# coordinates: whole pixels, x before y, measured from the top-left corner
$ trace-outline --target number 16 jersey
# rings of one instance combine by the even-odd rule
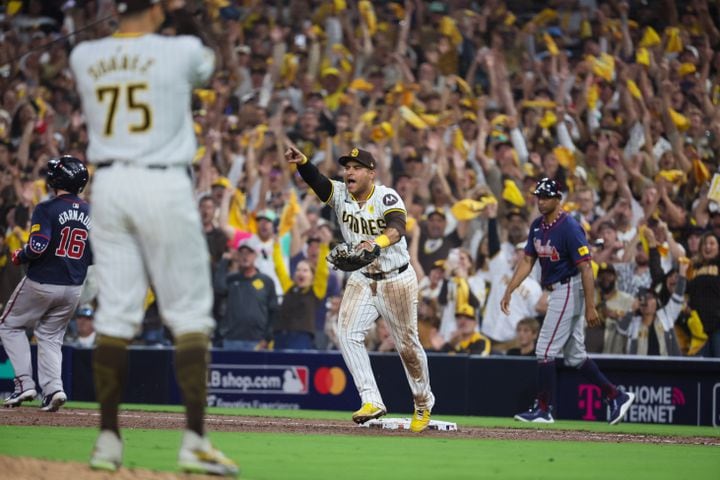
[[[65,194],[40,203],[34,209],[31,222],[30,234],[26,251],[30,259],[27,272],[27,278],[42,284],[65,285],[81,285],[84,281],[88,267],[92,262],[92,255],[89,238],[91,223],[89,205],[74,194]]]

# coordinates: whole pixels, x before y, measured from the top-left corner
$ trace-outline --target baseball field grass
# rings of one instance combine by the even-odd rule
[[[254,479],[441,479],[445,478],[560,479],[602,478],[663,479],[716,479],[720,474],[720,429],[705,427],[623,424],[613,427],[601,423],[558,421],[554,425],[538,427],[503,418],[438,416],[433,419],[456,422],[460,430],[480,432],[479,438],[448,432],[429,432],[419,435],[353,427],[346,412],[251,410],[210,408],[208,414],[214,421],[207,424],[213,443],[227,455],[240,463],[243,478]],[[78,470],[84,469],[97,432],[92,426],[73,427],[41,424],[34,419],[27,425],[8,425],[11,414],[4,412],[0,416],[0,457],[30,457],[59,462],[78,462]],[[167,472],[176,472],[176,457],[181,428],[157,428],[125,428],[125,469],[142,468]],[[142,414],[149,422],[160,422],[170,414],[181,420],[179,406],[126,405],[122,407],[127,420],[121,419],[121,425]],[[53,418],[93,416],[96,404],[71,402]],[[311,429],[301,432],[283,429],[301,423]],[[500,438],[485,438],[483,432],[501,432]],[[558,440],[558,433],[569,433],[568,439]],[[261,424],[273,424],[271,430],[263,431]],[[315,432],[312,425],[324,427]]]

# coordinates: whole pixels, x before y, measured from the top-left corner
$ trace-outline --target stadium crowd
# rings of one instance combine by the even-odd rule
[[[370,151],[376,159],[378,180],[397,189],[406,204],[412,265],[420,279],[419,322],[422,342],[429,352],[530,355],[547,303],[537,275],[525,280],[511,301],[510,316],[500,312],[500,299],[527,238],[529,224],[538,214],[532,190],[538,179],[549,176],[561,185],[565,210],[581,221],[591,242],[597,279],[597,304],[604,326],[586,330],[588,352],[647,355],[690,355],[720,357],[720,182],[716,176],[720,157],[720,1],[517,0],[449,1],[188,0],[217,54],[218,65],[210,85],[193,93],[193,108],[198,149],[192,168],[198,204],[209,246],[214,275],[217,347],[248,349],[287,348],[335,349],[334,325],[344,284],[343,273],[328,268],[324,259],[330,245],[341,240],[332,211],[317,200],[282,154],[289,145],[297,146],[327,177],[340,178],[336,159],[356,146]],[[113,33],[113,0],[7,1],[0,22],[0,217],[4,232],[0,262],[0,302],[5,303],[24,272],[9,261],[9,253],[27,241],[33,207],[47,195],[43,169],[49,158],[65,153],[84,159],[88,135],[67,60],[72,47],[83,40]],[[137,342],[160,344],[168,342],[150,290],[146,322]],[[369,346],[381,352],[395,349],[380,318]],[[92,318],[93,283],[90,277],[80,317]],[[170,21],[162,33],[179,33]]]

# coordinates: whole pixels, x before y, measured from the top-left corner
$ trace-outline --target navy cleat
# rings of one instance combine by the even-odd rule
[[[537,400],[530,409],[526,412],[521,413],[514,416],[514,419],[524,422],[537,423],[548,423],[546,424],[554,423],[554,419],[551,412],[553,407],[550,407],[546,410],[541,409]]]
[[[41,410],[47,412],[55,412],[59,410],[62,405],[64,405],[67,400],[66,394],[62,391],[56,391],[51,394],[44,397],[42,404]]]
[[[630,392],[625,392],[619,389],[617,397],[608,401],[610,411],[609,424],[614,425],[622,421],[635,399],[635,394]]]

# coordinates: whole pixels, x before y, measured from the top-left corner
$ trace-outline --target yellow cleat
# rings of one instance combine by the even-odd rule
[[[410,430],[413,432],[418,433],[423,431],[427,428],[430,421],[430,411],[428,410],[415,409],[415,411],[410,424]]]
[[[352,418],[355,423],[362,424],[370,420],[379,418],[387,413],[385,408],[376,406],[371,403],[364,403],[360,409],[353,413]]]

